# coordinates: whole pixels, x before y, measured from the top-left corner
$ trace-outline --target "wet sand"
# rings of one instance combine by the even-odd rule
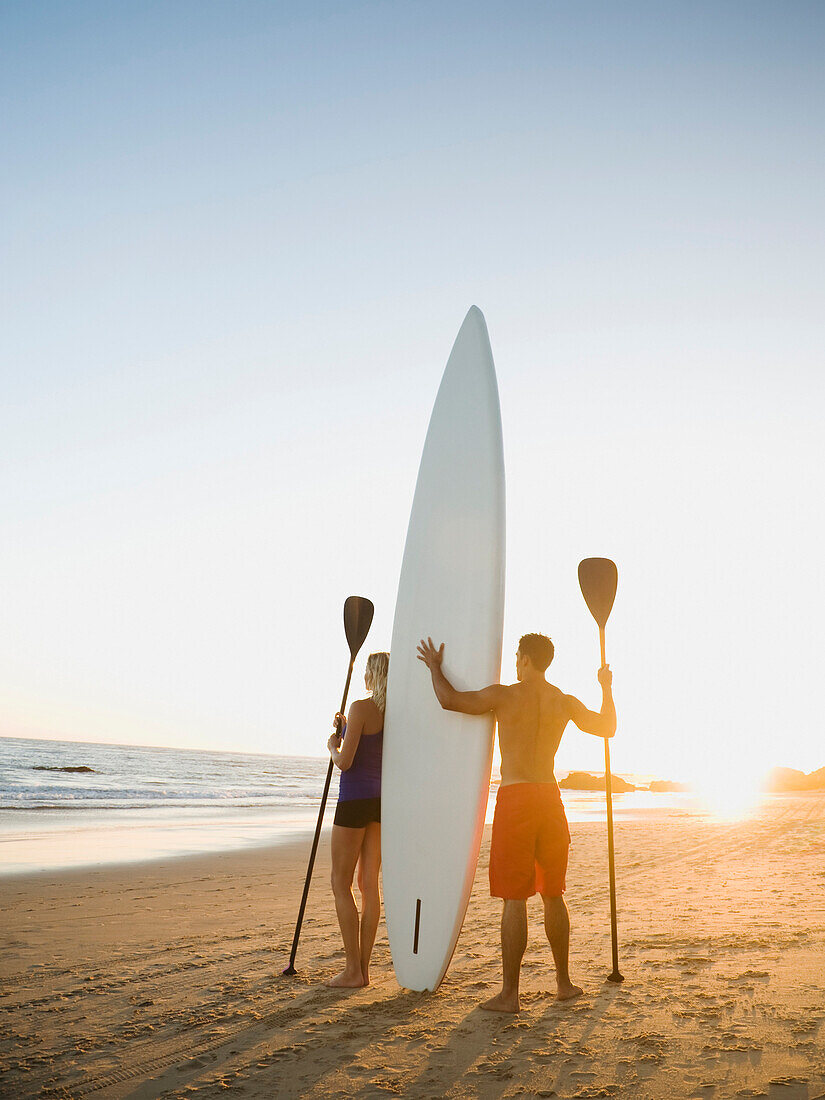
[[[0,878],[0,1096],[12,1098],[289,1097],[639,1097],[766,1097],[796,1100],[825,1096],[825,793],[772,798],[752,820],[622,823],[616,829],[621,985],[611,985],[605,828],[598,822],[574,825],[567,897],[572,919],[571,975],[586,991],[581,999],[559,1005],[553,998],[553,972],[536,899],[529,904],[530,937],[523,970],[522,1011],[516,1017],[485,1014],[477,1006],[499,989],[498,926],[501,905],[487,893],[488,830],[465,926],[450,971],[437,994],[405,992],[395,984],[382,920],[369,989],[343,992],[326,989],[322,982],[340,969],[342,956],[328,880],[328,844],[322,844],[294,977],[283,977],[308,856],[308,842],[122,867]]]

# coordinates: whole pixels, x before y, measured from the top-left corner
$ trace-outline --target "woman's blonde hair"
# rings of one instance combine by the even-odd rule
[[[389,652],[376,652],[369,655],[366,665],[366,686],[372,693],[372,701],[383,714],[386,704],[386,695],[389,659]]]

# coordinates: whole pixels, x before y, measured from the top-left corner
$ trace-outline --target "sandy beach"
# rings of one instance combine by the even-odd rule
[[[825,792],[772,798],[748,821],[621,823],[616,836],[622,986],[609,985],[610,942],[604,825],[575,825],[567,894],[572,919],[571,974],[586,989],[582,999],[562,1005],[552,999],[553,973],[535,899],[530,905],[531,933],[523,970],[523,1010],[514,1018],[483,1013],[477,1004],[497,990],[499,903],[487,894],[488,829],[465,926],[448,976],[437,994],[404,992],[394,980],[384,926],[380,926],[371,987],[344,993],[323,987],[342,959],[328,879],[328,846],[322,845],[299,953],[297,978],[283,978],[308,852],[307,842],[107,869],[8,877],[0,881],[3,911],[0,962],[0,1093],[4,1097],[200,1097],[406,1096],[413,1097],[773,1097],[787,1099],[825,1097]]]

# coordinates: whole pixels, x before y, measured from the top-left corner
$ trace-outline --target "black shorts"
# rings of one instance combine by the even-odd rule
[[[339,801],[336,808],[334,819],[334,824],[349,828],[363,828],[374,822],[380,823],[381,817],[381,801],[379,797]]]

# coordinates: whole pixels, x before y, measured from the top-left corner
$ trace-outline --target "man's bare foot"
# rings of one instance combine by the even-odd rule
[[[583,994],[583,989],[568,982],[566,985],[558,986],[556,1000],[561,1001],[565,1001],[573,999]]]
[[[360,971],[351,973],[346,969],[339,974],[325,983],[326,986],[332,988],[359,988],[363,987],[365,983],[362,975]]]
[[[514,1014],[520,1012],[520,1004],[518,995],[509,996],[505,997],[503,993],[500,994],[481,1004],[480,1008],[485,1011],[491,1012],[508,1013]]]

